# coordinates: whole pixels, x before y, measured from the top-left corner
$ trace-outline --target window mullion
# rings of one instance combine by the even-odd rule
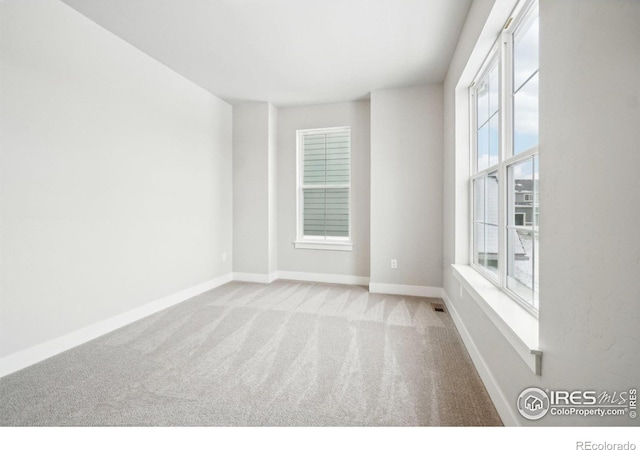
[[[513,165],[525,160],[533,157],[538,154],[538,147],[537,145],[527,150],[522,152],[521,152],[516,155],[507,158],[504,165],[508,166]]]
[[[499,268],[498,273],[499,282],[501,287],[506,286],[507,244],[507,238],[506,227],[508,218],[507,213],[507,198],[508,194],[507,189],[507,178],[506,167],[501,163],[498,172],[498,189],[499,195],[498,222],[499,226],[498,235],[498,264]]]
[[[510,32],[506,31],[502,33],[501,55],[502,67],[501,74],[502,78],[501,89],[501,107],[503,114],[501,122],[502,130],[501,162],[505,162],[513,153],[513,104],[512,97],[513,75],[513,66],[512,43],[510,36]]]
[[[485,169],[477,173],[470,178],[474,179],[486,177],[489,174],[495,172],[500,169],[499,168],[499,164],[498,164]]]
[[[302,188],[306,190],[311,189],[348,189],[350,188],[350,184],[341,184],[321,185],[318,184],[314,185],[303,185]]]
[[[477,150],[476,124],[477,120],[477,96],[473,86],[471,86],[469,100],[469,114],[470,118],[469,125],[469,131],[471,151],[471,157],[469,163],[469,172],[475,176],[476,172]],[[475,265],[475,214],[474,179],[473,176],[468,184],[469,212],[470,224],[468,232],[469,240],[468,250],[469,256],[468,260],[471,265]]]
[[[508,262],[507,253],[508,195],[506,159],[511,150],[512,134],[510,125],[512,118],[512,113],[510,97],[510,89],[512,82],[512,68],[511,47],[507,32],[502,32],[500,39],[500,53],[499,57],[500,65],[500,108],[501,112],[500,119],[500,142],[498,180],[499,178],[499,230],[498,234],[499,240],[499,253],[498,257],[499,269],[499,284],[502,288],[506,287],[507,267]]]
[[[303,221],[304,212],[303,198],[304,192],[303,179],[304,181],[303,172],[303,163],[304,165],[303,149],[304,135],[299,131],[296,132],[297,137],[296,160],[296,181],[298,188],[296,192],[297,193],[296,204],[296,231],[297,241],[302,241],[304,234],[304,229]]]
[[[471,87],[470,104],[470,125],[469,129],[470,133],[470,144],[472,149],[472,153],[470,161],[470,165],[469,169],[471,174],[476,174],[477,170],[477,128],[476,124],[477,120],[477,96],[474,89]]]
[[[532,239],[532,288],[533,292],[532,296],[532,300],[534,308],[537,309],[537,305],[539,301],[538,292],[535,288],[536,282],[539,282],[536,275],[536,267],[538,256],[538,251],[537,253],[535,244],[539,229],[538,220],[536,217],[536,203],[538,200],[536,192],[536,174],[538,170],[537,165],[539,159],[534,157],[532,162],[533,166],[532,183],[532,231],[531,235]]]
[[[325,187],[324,192],[324,221],[323,219],[324,225],[323,224],[324,231],[324,240],[327,240],[327,191]],[[325,157],[324,164],[325,170],[324,169],[325,178],[324,176],[325,182],[325,186],[327,182],[327,134],[324,134],[324,149]]]

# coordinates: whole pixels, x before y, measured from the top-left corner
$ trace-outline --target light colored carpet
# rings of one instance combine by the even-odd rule
[[[0,425],[192,425],[311,426],[502,425],[448,314],[434,312],[428,299],[368,293],[366,287],[286,281],[277,281],[269,285],[232,282],[45,361],[0,379]]]

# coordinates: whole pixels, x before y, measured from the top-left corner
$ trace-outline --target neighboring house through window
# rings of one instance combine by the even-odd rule
[[[295,248],[339,250],[352,250],[351,233],[351,132],[350,127],[337,127],[333,128],[297,130],[297,238]]]

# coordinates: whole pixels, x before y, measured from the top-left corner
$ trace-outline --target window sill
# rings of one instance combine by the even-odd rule
[[[452,265],[453,273],[457,280],[461,283],[461,287],[471,296],[518,354],[536,375],[541,375],[541,367],[542,353],[539,349],[538,338],[538,320],[526,311],[507,295],[471,267],[467,265]]]
[[[353,244],[350,242],[324,242],[298,241],[294,241],[294,248],[299,249],[327,250],[338,251],[353,251]]]

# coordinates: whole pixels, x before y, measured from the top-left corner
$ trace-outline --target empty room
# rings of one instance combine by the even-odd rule
[[[0,6],[0,424],[5,427],[53,426],[362,427],[638,426],[636,398],[640,374],[640,0],[4,0]]]

